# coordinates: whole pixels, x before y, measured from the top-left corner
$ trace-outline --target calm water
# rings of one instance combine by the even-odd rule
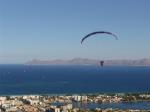
[[[128,109],[139,109],[143,110],[141,109],[150,110],[150,102],[144,101],[142,102],[134,102],[130,103],[132,102],[120,103],[85,103],[77,102],[73,102],[73,107],[81,108],[84,109],[88,109],[86,108],[91,109],[99,108],[103,109],[110,108],[116,109],[118,108],[121,109],[125,109],[123,110]],[[63,105],[63,103],[56,102],[54,103],[50,104],[52,105],[56,105],[54,106]]]
[[[110,108],[117,109],[115,108],[124,109],[139,109],[143,110],[141,109],[150,110],[150,102],[145,102],[147,101],[143,102],[138,102],[128,103],[130,102],[126,103],[104,103],[100,104],[96,103],[90,103],[84,104],[79,102],[75,104],[74,103],[74,107],[79,107],[84,109],[85,108],[93,109],[98,108],[107,109],[105,108]]]
[[[2,95],[17,94],[53,94],[74,93],[96,93],[101,92],[99,93],[108,92],[150,92],[150,67],[138,67],[140,66],[134,67],[105,67],[101,68],[97,66],[54,66],[26,65],[0,65],[0,94]]]

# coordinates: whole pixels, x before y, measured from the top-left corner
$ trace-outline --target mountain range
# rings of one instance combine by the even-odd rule
[[[59,59],[55,60],[42,60],[34,59],[30,61],[29,61],[25,64],[34,65],[99,65],[101,60],[96,59],[80,58],[72,58],[74,59],[67,60],[63,60]],[[144,58],[145,59],[130,60],[124,60],[126,59],[122,60],[104,60],[106,66],[107,65],[113,65],[120,66],[118,65],[133,66],[150,66],[150,59]]]

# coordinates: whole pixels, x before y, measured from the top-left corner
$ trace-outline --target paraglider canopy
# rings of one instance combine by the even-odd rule
[[[81,43],[82,44],[84,40],[93,35],[100,34],[104,34],[111,35],[113,38],[114,36],[117,41],[118,37],[114,34],[110,32],[104,31],[95,31],[97,32],[93,32],[88,34],[84,37],[82,38]]]

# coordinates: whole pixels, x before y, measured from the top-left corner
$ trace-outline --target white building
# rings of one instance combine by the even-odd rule
[[[60,108],[55,108],[55,112],[60,112]]]
[[[87,101],[88,97],[87,99],[87,96],[82,96],[82,101]]]
[[[0,105],[4,104],[4,102],[5,102],[7,98],[5,97],[0,97]]]
[[[41,102],[38,100],[33,100],[29,99],[31,105],[37,105]]]
[[[74,95],[73,98],[75,101],[81,101],[81,98],[83,97],[76,95]]]
[[[68,104],[62,107],[63,108],[63,112],[68,112],[69,109],[70,111],[73,107],[72,104]]]

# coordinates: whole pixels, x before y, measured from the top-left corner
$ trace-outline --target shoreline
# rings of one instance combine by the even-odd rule
[[[35,95],[44,96],[62,96],[77,95],[111,95],[109,96],[114,95],[123,95],[130,94],[128,95],[133,95],[137,94],[135,95],[146,94],[150,94],[150,92],[98,92],[94,93],[52,93],[38,94],[39,93],[35,94],[0,94],[0,96],[28,96],[33,95],[37,96]]]

